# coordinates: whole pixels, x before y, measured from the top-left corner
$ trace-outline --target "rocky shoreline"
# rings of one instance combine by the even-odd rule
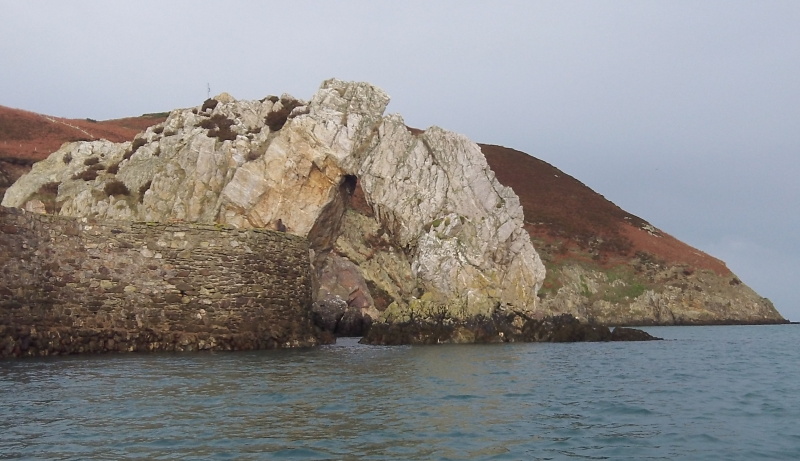
[[[538,202],[555,203],[575,193],[559,172],[534,165],[548,173],[536,180],[523,171],[518,182],[495,172],[484,153],[519,167],[524,162],[503,149],[479,145],[464,136],[435,126],[422,130],[410,129],[399,114],[385,115],[390,95],[368,83],[330,79],[307,101],[285,94],[246,102],[223,93],[196,107],[175,110],[128,142],[68,142],[7,189],[1,206],[13,207],[18,224],[0,226],[0,274],[0,326],[31,327],[31,331],[2,331],[3,349],[18,355],[37,338],[45,338],[34,349],[46,353],[294,347],[323,343],[336,336],[363,336],[366,344],[409,344],[647,340],[649,335],[605,325],[775,323],[785,321],[767,299],[760,297],[726,269],[697,264],[677,266],[657,257],[653,239],[666,240],[667,236],[640,219],[608,207],[601,214],[621,220],[604,231],[591,225],[578,246],[556,241],[547,231],[549,211],[533,206]],[[543,188],[522,201],[512,186],[541,182]],[[617,250],[628,258],[615,266],[607,259]],[[569,214],[582,217],[581,207],[557,205]],[[634,252],[633,240],[654,244]]]
[[[217,335],[207,332],[194,333],[162,331],[148,328],[139,330],[106,330],[64,327],[54,327],[41,330],[27,326],[0,326],[0,358],[13,358],[74,355],[79,354],[175,352],[266,350],[284,348],[311,347],[335,342],[335,338],[331,333],[319,332],[317,336],[306,341],[295,340],[283,343],[271,337],[260,336],[252,332]],[[568,314],[540,319],[525,319],[524,314],[516,312],[506,313],[498,312],[489,317],[481,317],[462,322],[444,320],[414,320],[392,324],[380,322],[371,325],[359,343],[386,346],[396,345],[481,344],[520,342],[589,342],[662,340],[641,330],[622,327],[611,328],[582,322]]]
[[[447,318],[433,319],[413,319],[402,322],[390,323],[381,322],[373,323],[360,342],[364,344],[381,345],[471,343],[540,342],[588,342],[661,340],[645,332],[634,328],[617,327],[612,330],[607,326],[589,324],[581,321],[569,314],[545,317],[540,319],[533,318],[522,312],[497,310],[489,317],[480,316],[462,321]]]
[[[120,329],[114,330],[78,329],[67,327],[48,328],[40,331],[35,328],[27,327],[0,326],[0,358],[13,358],[59,356],[84,354],[169,352],[226,351],[267,350],[288,348],[309,347],[334,342],[334,337],[327,335],[285,341],[253,332],[217,334],[210,332],[189,333],[185,332],[161,331],[156,329],[128,330]]]

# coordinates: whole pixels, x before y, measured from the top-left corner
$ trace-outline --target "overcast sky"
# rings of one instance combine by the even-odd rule
[[[389,111],[402,114],[409,125],[422,128],[437,125],[464,134],[476,141],[520,149],[566,171],[623,208],[684,241],[726,261],[743,281],[771,300],[786,318],[800,320],[797,284],[800,250],[797,235],[800,219],[800,1],[642,1],[326,1],[38,1],[0,0],[3,23],[0,33],[0,104],[61,117],[111,119],[198,105],[208,96],[225,91],[242,100],[286,92],[307,100],[327,77],[372,82],[392,95]]]

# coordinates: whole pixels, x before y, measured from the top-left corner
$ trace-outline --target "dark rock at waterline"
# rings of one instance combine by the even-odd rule
[[[369,328],[372,322],[371,316],[362,314],[361,309],[349,307],[340,320],[334,333],[337,336],[362,336]]]
[[[611,333],[611,341],[637,341],[660,340],[664,338],[655,337],[644,331],[636,329],[623,327],[616,327]]]
[[[86,328],[67,326],[52,326],[32,328],[27,326],[20,327],[0,325],[0,358],[10,358],[132,352],[159,352],[226,351],[276,349],[292,347],[308,347],[336,342],[333,336],[324,332],[316,332],[316,336],[305,339],[292,336],[283,336],[273,335],[269,332],[251,331],[243,331],[239,333],[198,331],[193,332],[158,330],[147,328],[124,329],[120,328]],[[288,331],[294,328],[287,323]]]
[[[312,304],[312,318],[315,325],[324,331],[331,333],[337,336],[362,336],[369,327],[372,322],[371,317],[363,314],[360,308],[348,305],[346,301],[340,297],[336,296],[330,296]]]
[[[339,321],[347,310],[347,305],[346,301],[339,297],[328,297],[319,301],[313,303],[312,308],[312,317],[314,324],[323,330],[334,333]]]
[[[541,320],[530,320],[526,322],[522,329],[522,341],[547,342],[590,342],[607,341],[611,340],[611,333],[608,327],[581,322],[571,315],[567,314],[557,316],[547,317]]]
[[[658,339],[642,331],[630,328],[614,329],[619,331],[616,335],[606,326],[585,323],[568,314],[547,317],[540,319],[532,318],[521,312],[499,310],[489,317],[483,316],[464,321],[445,318],[435,319],[427,319],[390,323],[381,322],[373,323],[361,341],[365,344],[382,345],[459,343],[543,342],[591,342],[614,341],[641,341]]]

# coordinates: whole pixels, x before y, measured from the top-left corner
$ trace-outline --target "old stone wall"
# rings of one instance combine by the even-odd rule
[[[310,320],[311,290],[307,240],[292,235],[265,230],[241,230],[209,224],[101,222],[29,213],[16,209],[0,207],[0,356],[28,356],[117,351],[240,350],[316,345],[322,340]]]

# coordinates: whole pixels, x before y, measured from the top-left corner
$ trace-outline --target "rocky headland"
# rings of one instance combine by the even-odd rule
[[[626,212],[569,175],[538,159],[506,147],[482,145],[483,151],[501,183],[513,188],[519,195],[525,214],[525,226],[547,269],[547,275],[539,294],[540,301],[548,311],[568,313],[594,323],[614,325],[687,325],[787,323],[770,301],[753,291],[720,260],[682,242],[639,217]]]
[[[575,194],[559,195],[565,184],[574,188],[576,180],[529,156],[497,146],[480,146],[463,136],[434,126],[423,131],[409,128],[399,115],[384,115],[390,97],[373,84],[327,80],[308,102],[285,94],[244,102],[223,93],[194,108],[175,110],[127,142],[81,141],[67,143],[37,164],[7,190],[2,205],[68,217],[131,222],[209,223],[240,228],[268,228],[308,239],[312,284],[313,316],[318,326],[339,335],[362,335],[371,343],[483,342],[576,339],[605,340],[632,336],[621,328],[614,338],[606,325],[707,323],[784,323],[772,305],[744,285],[719,262],[693,249],[701,257],[688,261],[662,258],[663,241],[684,250],[685,245],[611,204],[592,211],[580,225],[564,221],[562,213],[575,215]],[[541,178],[562,174],[561,185]]]

